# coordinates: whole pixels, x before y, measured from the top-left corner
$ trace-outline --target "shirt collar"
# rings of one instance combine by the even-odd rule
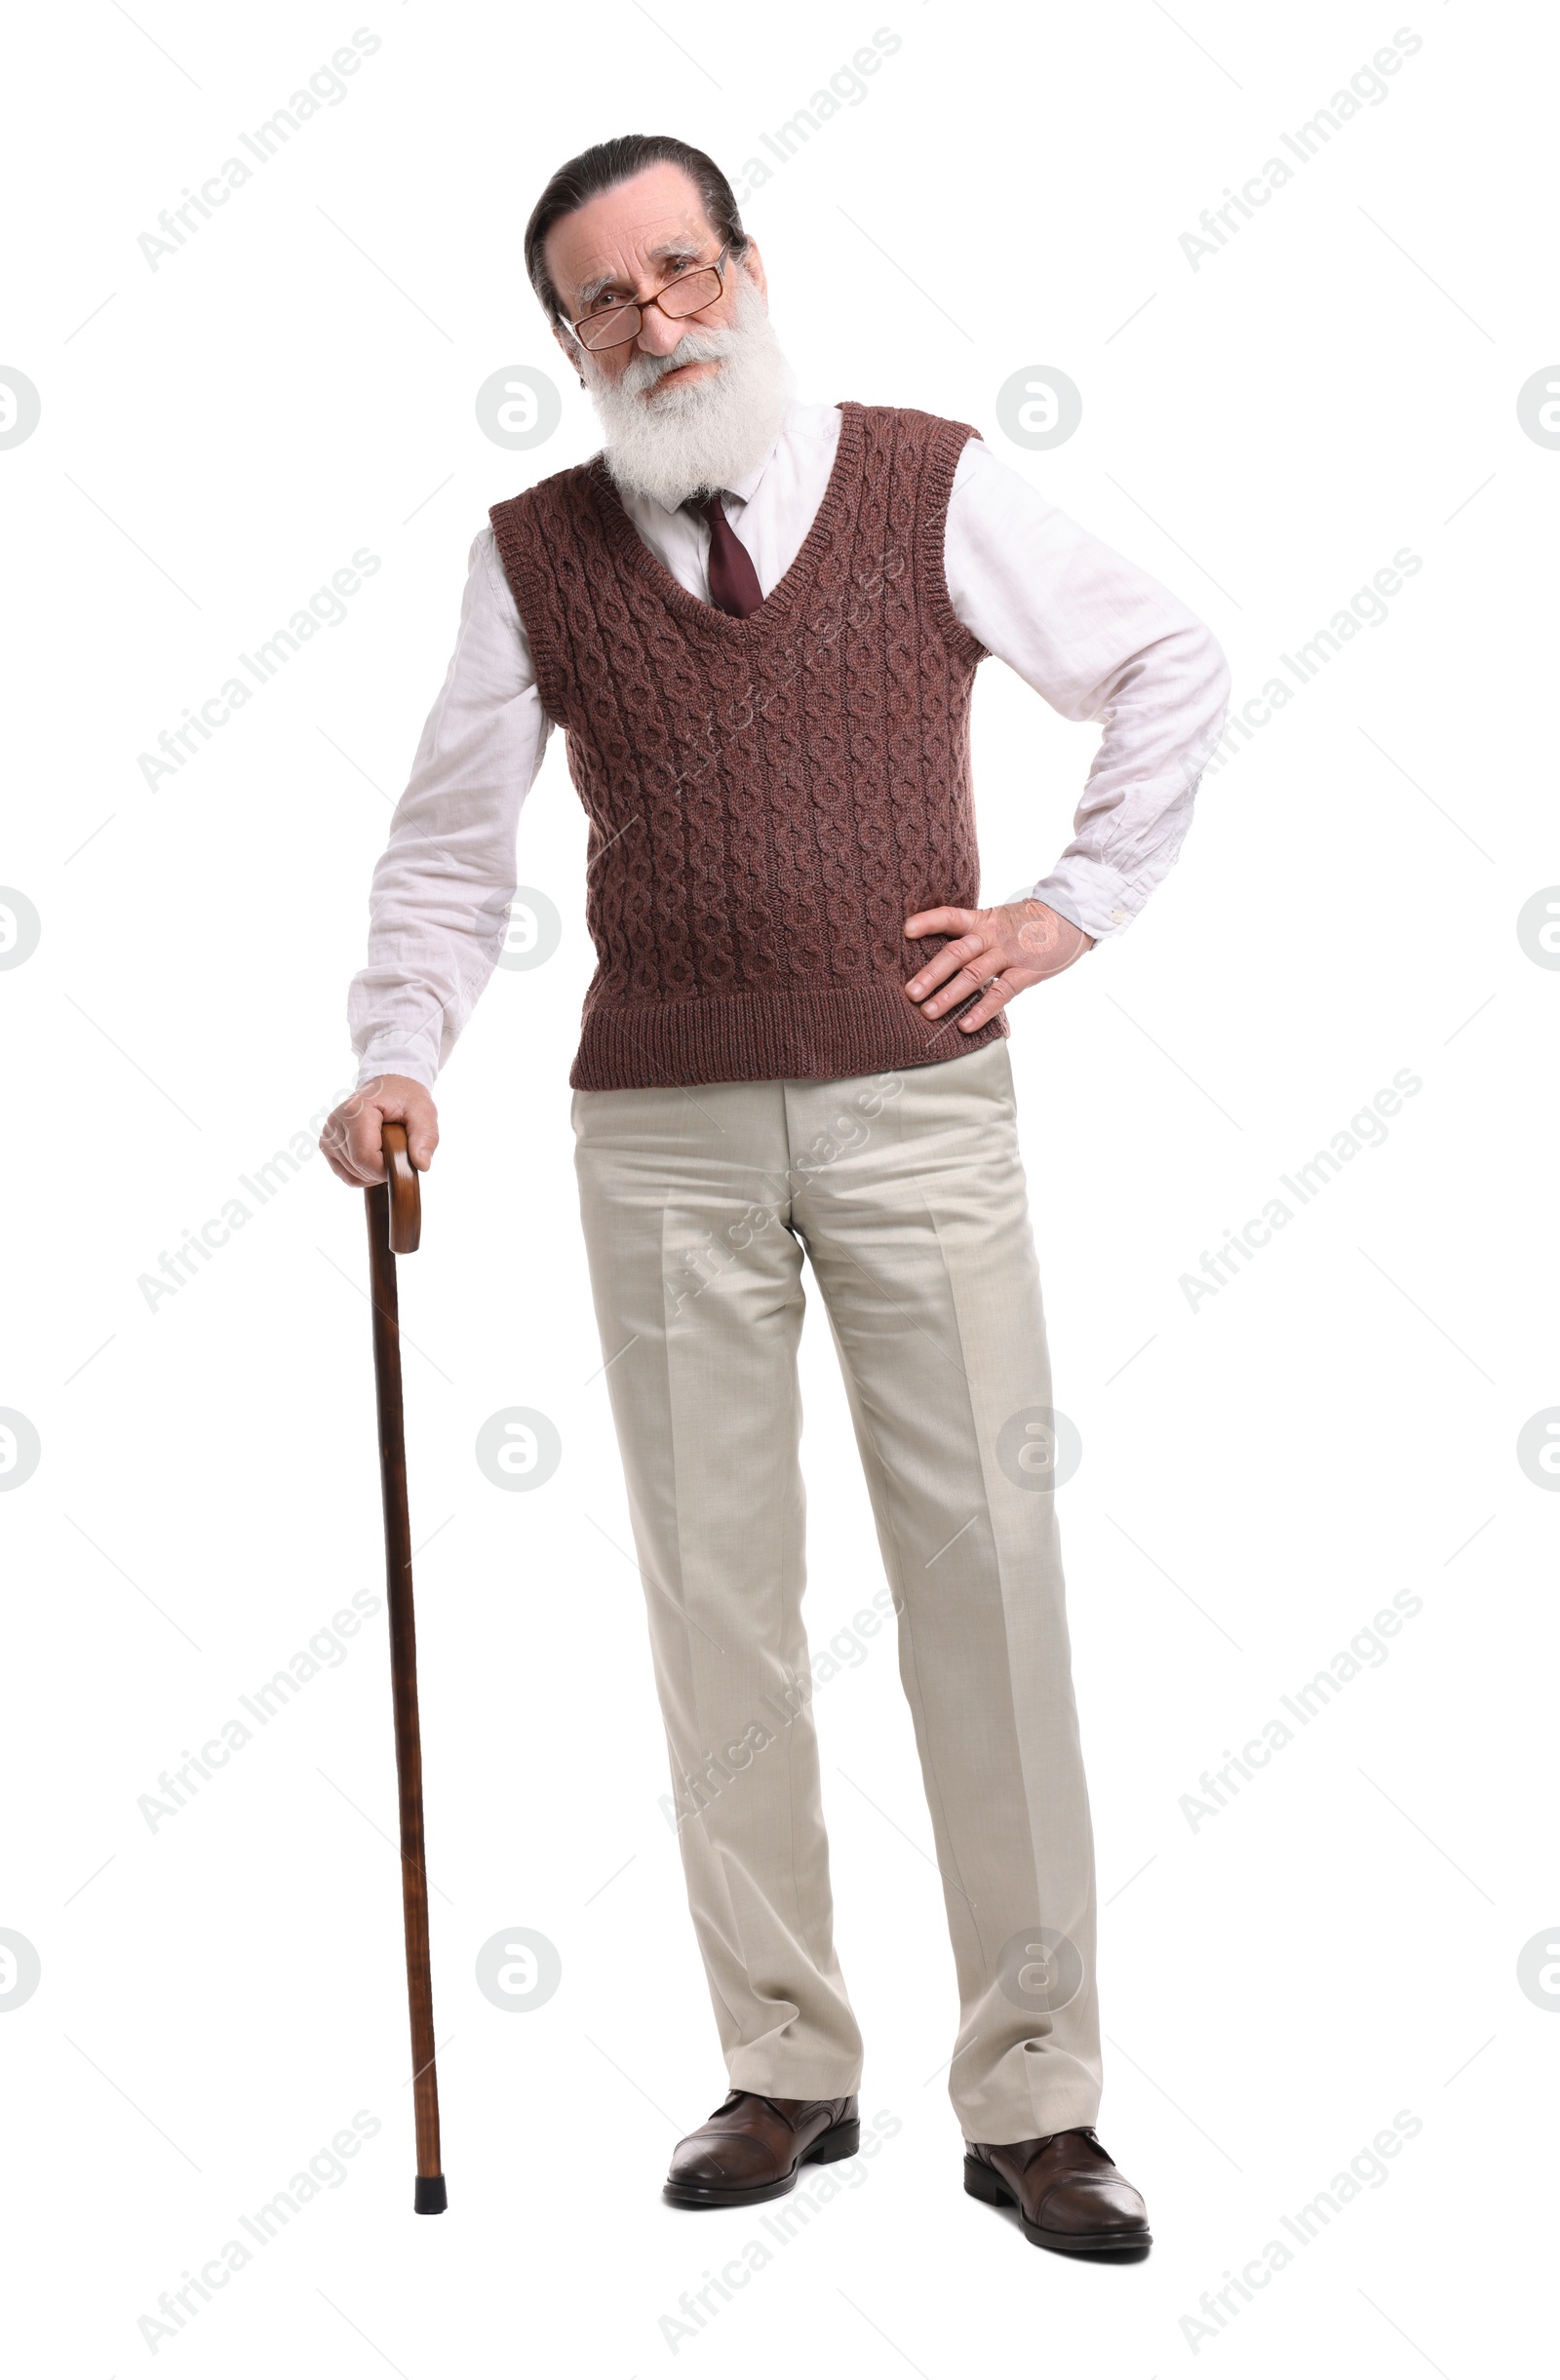
[[[756,493],[773,459],[784,431],[783,427],[759,463],[745,474],[728,484],[725,492],[744,507]]]

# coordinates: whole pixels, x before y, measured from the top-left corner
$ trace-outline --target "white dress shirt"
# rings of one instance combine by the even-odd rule
[[[947,517],[944,570],[955,612],[966,628],[1069,721],[1100,720],[1105,729],[1075,812],[1073,839],[1033,893],[1098,941],[1125,928],[1171,867],[1190,824],[1197,777],[1222,721],[1230,679],[1213,634],[1159,583],[1075,525],[977,439],[969,440],[956,466]],[[473,541],[457,643],[371,881],[369,963],[350,986],[349,1018],[362,1082],[390,1072],[432,1085],[497,962],[516,884],[519,815],[554,724],[543,711],[528,644],[488,527]],[[750,555],[765,598],[791,566],[811,526],[833,467],[842,418],[837,406],[792,405],[770,453],[727,493],[726,515]],[[640,496],[624,502],[639,534],[682,587],[708,603],[708,524]]]

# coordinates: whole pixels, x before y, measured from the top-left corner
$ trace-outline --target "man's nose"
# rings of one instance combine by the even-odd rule
[[[684,334],[685,324],[669,319],[659,307],[651,307],[643,311],[641,329],[635,344],[642,352],[662,356],[670,354]]]

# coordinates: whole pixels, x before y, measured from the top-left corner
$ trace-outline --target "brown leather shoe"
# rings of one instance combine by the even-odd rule
[[[1091,2127],[1076,2127],[1046,2136],[1006,2144],[965,2143],[964,2186],[967,2193],[994,2205],[1016,2204],[1025,2235],[1033,2243],[1065,2253],[1135,2260],[1147,2255],[1152,2243],[1145,2204],[1137,2190],[1122,2177]]]
[[[680,2206],[706,2207],[753,2204],[793,2191],[801,2165],[854,2157],[861,2133],[856,2096],[821,2101],[772,2097],[736,2089],[703,2126],[682,2140],[676,2148],[662,2197]]]

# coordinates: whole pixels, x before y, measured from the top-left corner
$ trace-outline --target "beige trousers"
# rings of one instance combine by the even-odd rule
[[[1100,2088],[1092,1835],[1072,1692],[1056,1519],[1048,1361],[1005,1041],[893,1074],[574,1093],[576,1162],[594,1296],[646,1602],[688,1896],[732,2087],[791,2097],[838,2096],[858,2087],[863,2047],[838,1961],[803,1617],[804,1532],[797,1357],[808,1259],[839,1354],[898,1623],[901,1678],[912,1709],[961,1995],[949,2092],[967,2138],[1005,2142],[1095,2122]]]

